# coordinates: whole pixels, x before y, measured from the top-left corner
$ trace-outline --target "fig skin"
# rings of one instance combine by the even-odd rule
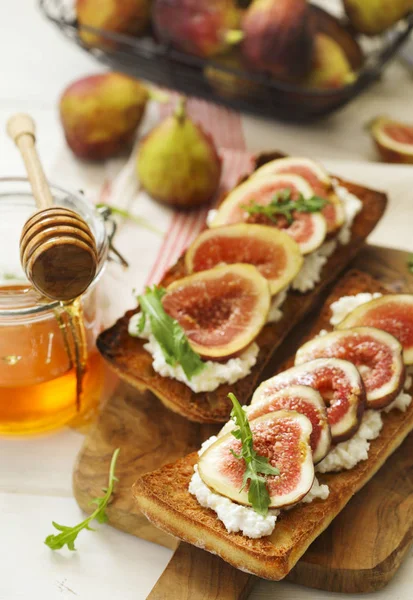
[[[240,47],[247,67],[252,70],[265,71],[280,79],[297,80],[305,76],[310,71],[313,48],[313,41],[315,29],[307,0],[254,0],[244,14],[242,21],[242,29],[244,37]]]
[[[238,98],[240,97],[250,99],[252,96],[262,94],[262,85],[253,81],[245,68],[236,48],[230,52],[214,59],[214,64],[208,64],[204,67],[203,74],[211,87],[215,92],[224,98]]]
[[[192,208],[209,202],[218,190],[221,176],[222,164],[212,137],[203,130],[201,126],[193,122],[186,114],[184,100],[181,100],[174,114],[166,118],[150,132],[140,144],[137,157],[137,172],[140,183],[150,196],[162,203],[182,208]]]
[[[344,6],[348,17],[355,30],[361,33],[372,36],[379,34],[383,32],[405,16],[409,11],[413,9],[413,0],[344,0]]]
[[[231,47],[232,41],[231,31],[238,29],[240,20],[240,12],[233,0],[155,0],[152,13],[155,31],[159,40],[189,54],[205,58],[211,57],[224,52]]]
[[[315,45],[311,69],[305,80],[305,86],[318,89],[335,89],[343,87],[354,82],[356,78],[349,61],[343,49],[335,40],[323,33],[317,33],[315,39]]]
[[[134,35],[141,34],[147,29],[150,20],[151,4],[152,0],[77,0],[75,8],[77,20],[80,26],[84,25],[110,32],[124,34]],[[85,44],[92,46],[102,46],[106,48],[110,48],[116,46],[116,42],[110,41],[94,33],[80,30],[80,37]]]
[[[143,117],[149,96],[148,90],[139,81],[115,72],[87,76],[74,82],[65,89],[60,99],[59,106],[60,117],[66,140],[73,153],[79,158],[94,161],[101,161],[117,155],[130,148],[134,140],[136,131]]]
[[[399,164],[413,164],[413,125],[406,124],[399,121],[395,121],[385,116],[377,116],[369,125],[370,132],[376,148],[384,162]],[[400,138],[407,140],[404,142],[399,142],[391,138],[386,131],[386,127],[394,128],[395,132],[398,129]]]
[[[214,360],[228,359],[237,355],[248,347],[255,339],[266,323],[271,301],[271,296],[268,282],[253,265],[239,264],[220,266],[190,275],[175,281],[166,288],[167,292],[162,300],[165,311],[181,325],[193,350],[203,358]],[[253,306],[247,306],[253,299]]]

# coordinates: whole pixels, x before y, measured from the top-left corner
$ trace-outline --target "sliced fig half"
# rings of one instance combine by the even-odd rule
[[[394,163],[402,163],[413,164],[413,125],[406,124],[401,122],[392,120],[384,116],[379,116],[373,120],[370,126],[370,131],[376,146],[384,161]]]
[[[307,386],[294,385],[277,392],[269,398],[246,408],[246,412],[250,421],[251,421],[265,414],[284,409],[289,410],[293,410],[306,416],[310,421],[312,425],[312,431],[310,439],[310,444],[313,455],[313,462],[317,463],[323,459],[327,454],[331,446],[331,438],[330,427],[328,421],[326,408],[322,397],[319,392]],[[234,425],[230,420],[221,431],[219,435],[227,433],[233,429]]]
[[[281,474],[274,476],[267,476],[266,484],[271,499],[270,508],[279,508],[293,504],[302,499],[311,488],[314,480],[314,469],[311,449],[309,443],[312,426],[307,417],[294,411],[281,410],[264,415],[250,422],[254,450],[260,455],[268,458],[270,464],[278,469]],[[250,506],[248,499],[248,487],[241,491],[243,477],[245,472],[245,464],[243,459],[236,458],[231,451],[240,454],[241,444],[230,432],[217,439],[200,457],[198,467],[200,477],[209,488],[239,504]]]
[[[252,342],[266,322],[270,306],[271,296],[268,282],[253,265],[243,264],[225,265],[194,274],[171,283],[162,301],[165,311],[180,323],[193,350],[205,358],[217,359],[232,356],[243,350]]]
[[[357,367],[362,377],[366,393],[366,408],[379,409],[383,408],[394,400],[403,388],[405,377],[405,370],[402,353],[402,346],[396,338],[384,331],[370,327],[358,327],[352,329],[336,331],[316,338],[303,345],[296,354],[295,364],[299,365],[318,358],[340,358],[351,362]]]
[[[348,361],[331,358],[321,358],[313,360],[302,365],[293,367],[263,382],[256,390],[251,401],[252,405],[271,399],[275,393],[284,388],[294,385],[305,385],[319,391],[327,407],[327,415],[330,426],[333,444],[350,438],[359,428],[365,405],[365,391],[361,376],[356,367]]]
[[[225,199],[218,209],[215,217],[209,226],[215,227],[243,222],[256,223],[283,229],[298,243],[302,254],[307,254],[313,251],[321,245],[326,237],[327,229],[326,221],[320,212],[312,213],[295,212],[293,224],[289,225],[284,217],[277,217],[277,223],[266,216],[261,214],[250,215],[244,208],[254,203],[265,206],[271,203],[277,193],[286,190],[291,190],[292,200],[297,199],[300,193],[306,199],[313,197],[314,192],[310,185],[301,176],[286,174],[284,175],[271,175],[251,178],[233,190]]]
[[[268,281],[271,293],[275,294],[286,287],[295,277],[302,267],[303,259],[297,244],[291,237],[281,230],[261,225],[245,224],[244,223],[211,229],[208,229],[201,233],[187,251],[185,261],[188,272],[197,272],[212,268],[221,264],[245,263],[253,264]]]
[[[358,307],[336,326],[339,330],[360,326],[372,327],[383,330],[392,335],[400,342],[403,348],[403,358],[406,365],[413,364],[413,295],[405,294],[393,294],[374,299]]]
[[[328,204],[321,211],[327,223],[327,232],[332,233],[343,225],[345,218],[345,214],[343,205],[341,201],[334,192],[330,178],[328,174],[321,165],[307,158],[297,157],[286,157],[273,160],[264,165],[252,174],[252,178],[263,176],[282,174],[291,174],[300,176],[306,180],[312,188],[314,193],[319,196],[328,200]]]

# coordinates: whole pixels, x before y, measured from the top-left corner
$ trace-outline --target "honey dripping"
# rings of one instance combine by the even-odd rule
[[[88,351],[81,299],[77,298],[71,301],[60,303],[60,307],[66,317],[65,319],[59,310],[55,310],[55,315],[62,333],[65,347],[70,363],[71,367],[74,367],[76,375],[76,411],[79,413],[81,409],[83,386],[83,380],[86,373],[88,357]],[[70,332],[71,339],[69,339],[68,332]]]

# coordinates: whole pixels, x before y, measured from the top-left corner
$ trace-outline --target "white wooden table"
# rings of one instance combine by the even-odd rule
[[[81,434],[67,430],[33,439],[0,439],[0,600],[80,598],[87,600],[140,600],[145,598],[170,558],[170,551],[103,526],[95,533],[86,533],[78,539],[78,552],[51,552],[43,543],[45,536],[52,532],[51,520],[66,524],[75,524],[82,516],[71,494],[71,474],[73,462],[82,441]],[[55,29],[39,16],[34,0],[2,1],[0,5],[0,176],[23,173],[18,157],[4,133],[4,123],[10,113],[17,110],[30,111],[37,120],[41,132],[40,149],[50,179],[75,189],[102,180],[101,168],[80,165],[73,160],[64,173],[56,171],[57,157],[65,151],[56,111],[56,101],[61,90],[73,79],[101,69],[94,61],[61,37]],[[388,167],[375,164],[336,161],[373,161],[376,157],[362,125],[378,113],[389,113],[400,119],[413,120],[411,109],[413,83],[403,68],[396,64],[386,74],[384,80],[343,111],[318,124],[306,126],[294,126],[252,117],[242,118],[248,149],[257,150],[280,148],[288,152],[326,159],[335,171],[355,180],[390,191],[390,210],[372,237],[372,241],[408,250],[413,248],[411,224],[413,213],[413,167]],[[336,598],[336,595],[306,589],[286,583],[275,584],[261,581],[250,597],[254,600],[274,597],[293,600]],[[390,597],[401,600],[411,600],[413,589],[410,574],[413,567],[413,552],[410,551],[404,564],[388,588],[375,595],[378,600]]]

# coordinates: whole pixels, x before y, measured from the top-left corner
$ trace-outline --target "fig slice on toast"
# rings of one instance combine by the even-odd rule
[[[327,415],[330,426],[333,444],[350,438],[359,428],[365,405],[365,391],[361,376],[356,367],[348,361],[332,358],[320,358],[289,369],[263,382],[256,390],[251,401],[251,405],[255,405],[273,397],[275,393],[284,388],[294,385],[305,385],[319,391],[327,407]]]
[[[309,419],[312,425],[312,431],[310,439],[310,445],[312,450],[314,463],[320,462],[327,454],[331,446],[331,434],[327,416],[326,406],[322,397],[318,391],[308,386],[295,385],[282,389],[262,401],[247,407],[246,410],[249,422],[265,414],[281,410],[292,410],[304,415]],[[232,430],[234,426],[231,419],[223,428],[218,435],[222,435]]]
[[[266,322],[270,306],[271,296],[268,282],[254,266],[245,264],[234,264],[226,266],[220,266],[179,279],[168,286],[162,301],[165,311],[172,317],[177,320],[183,329],[193,350],[203,357],[217,359],[233,356],[245,349],[256,337]]]
[[[333,186],[330,178],[327,172],[320,164],[307,158],[297,157],[285,157],[273,160],[264,165],[254,172],[251,177],[258,177],[271,175],[286,174],[298,175],[306,180],[312,188],[315,194],[327,200],[328,204],[321,211],[327,223],[327,231],[330,235],[343,225],[345,218],[345,214],[343,205],[341,201],[334,192]]]
[[[268,458],[269,463],[278,469],[280,474],[267,476],[266,483],[270,498],[270,508],[279,508],[291,505],[301,500],[311,489],[314,479],[314,469],[311,449],[309,443],[312,427],[311,423],[307,417],[294,411],[282,410],[264,415],[250,422],[254,450],[261,456]],[[232,451],[239,456],[242,444],[230,432],[218,438],[200,457],[198,467],[200,477],[209,488],[239,504],[250,506],[247,487],[241,491],[245,469],[245,461],[233,455]]]
[[[372,300],[358,307],[340,322],[336,327],[338,329],[346,329],[354,327],[363,326],[372,327],[383,330],[392,335],[400,342],[403,348],[403,358],[406,365],[413,365],[413,295],[407,294],[393,294],[384,296]]]
[[[400,343],[395,337],[384,331],[370,327],[358,327],[346,330],[338,330],[322,336],[317,337],[303,345],[296,354],[295,364],[299,365],[318,358],[338,358],[350,361],[357,367],[362,377],[366,393],[366,407],[374,409],[384,408],[394,400],[403,388],[405,377],[405,371],[402,354],[403,350]]]
[[[200,234],[186,252],[185,259],[186,267],[189,273],[207,270],[221,264],[247,263],[254,265],[269,282],[271,294],[275,294],[285,288],[295,277],[303,265],[303,259],[297,244],[291,237],[281,230],[275,228],[262,225],[240,223],[206,230]]]
[[[277,216],[276,221],[263,214],[251,214],[245,209],[254,205],[267,206],[276,198],[277,194],[284,192],[290,192],[293,201],[301,197],[307,200],[314,196],[314,191],[305,179],[297,175],[271,175],[250,178],[230,192],[218,208],[217,213],[210,226],[215,227],[243,222],[263,224],[284,229],[298,244],[302,254],[307,254],[320,247],[326,237],[327,229],[327,224],[321,212],[295,212],[291,226],[283,216]]]

